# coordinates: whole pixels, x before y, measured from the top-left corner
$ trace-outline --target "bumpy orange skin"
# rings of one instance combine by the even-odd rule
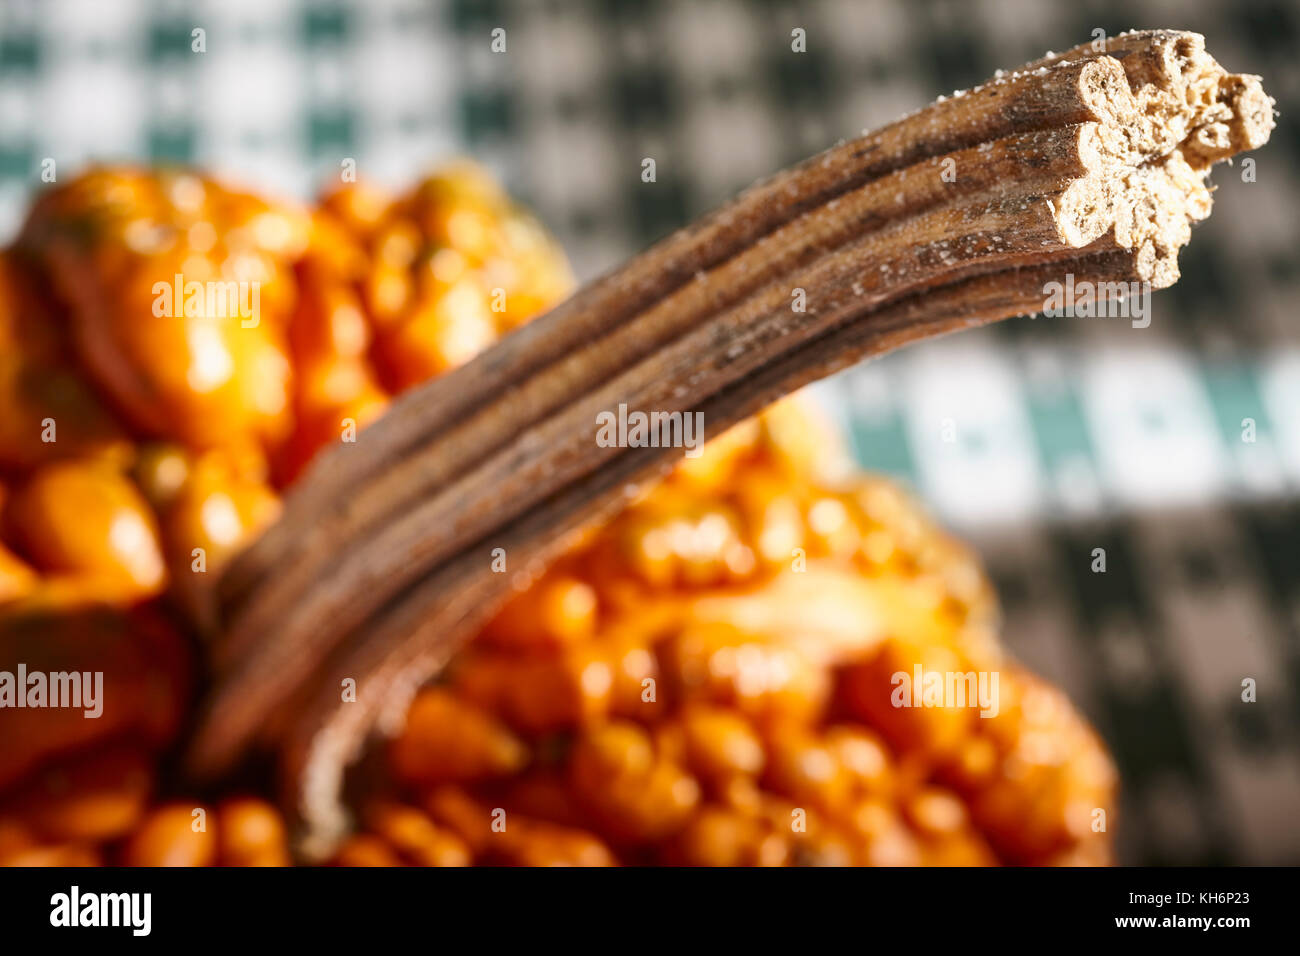
[[[65,330],[57,325],[49,297],[43,295],[29,265],[7,250],[0,253],[0,409],[0,469],[20,473],[56,459],[70,457],[104,457],[123,462],[129,455],[129,442],[125,433],[76,368]]]
[[[0,612],[0,671],[16,672],[20,663],[32,674],[74,670],[103,674],[99,717],[87,720],[83,710],[65,706],[3,710],[4,747],[0,747],[0,794],[45,764],[52,764],[117,740],[129,739],[152,752],[160,752],[176,738],[188,706],[191,677],[191,648],[174,624],[150,605],[125,610],[101,606],[72,610],[65,604],[45,608],[22,601]]]
[[[1115,775],[1101,743],[1060,694],[1004,657],[996,640],[997,604],[978,563],[889,483],[868,477],[840,483],[825,475],[832,438],[794,403],[782,403],[716,439],[509,601],[437,683],[416,695],[403,728],[381,751],[388,768],[356,809],[359,831],[338,850],[334,865],[950,865],[1107,863],[1111,844],[1092,824],[1095,810],[1111,810]],[[7,711],[0,761],[0,863],[275,866],[291,862],[284,819],[259,796],[157,803],[154,763],[175,738],[188,696],[189,648],[170,619],[176,610],[205,626],[211,586],[232,554],[278,515],[280,493],[322,449],[351,439],[401,391],[454,367],[568,292],[572,279],[557,246],[478,169],[459,165],[432,176],[395,198],[362,183],[332,191],[313,212],[267,203],[190,173],[99,169],[46,194],[33,209],[16,252],[0,255],[0,604],[0,668],[105,670],[104,718],[56,709]],[[923,669],[999,675],[997,716],[966,706],[899,708],[891,699],[898,674]],[[260,312],[252,326],[233,310],[154,315],[155,283],[184,279],[258,280]],[[57,421],[57,441],[45,440],[44,419]]]
[[[389,752],[396,780],[439,823],[459,833],[480,863],[505,860],[540,822],[586,835],[610,862],[692,865],[952,865],[1105,863],[1110,855],[1109,836],[1092,830],[1093,810],[1112,808],[1114,772],[1099,741],[1061,696],[1004,657],[992,635],[997,606],[971,554],[940,532],[890,486],[873,478],[838,488],[812,476],[806,430],[789,427],[799,412],[780,406],[716,442],[509,603],[450,667],[441,684],[422,692]],[[895,676],[920,666],[945,672],[998,674],[997,715],[982,718],[976,701],[913,709],[894,705]],[[440,752],[427,744],[434,735],[456,741]],[[491,760],[510,739],[510,763]],[[493,727],[458,735],[451,727]],[[461,707],[474,721],[451,720]]]
[[[179,802],[154,808],[131,835],[122,851],[122,863],[129,866],[167,867],[174,866],[209,866],[218,863],[215,828],[208,825],[209,808],[193,807]]]
[[[464,164],[443,169],[388,205],[367,186],[348,185],[325,198],[323,206],[362,239],[372,266],[363,284],[363,297],[377,333],[372,353],[381,381],[390,391],[401,391],[464,363],[506,332],[557,302],[569,289],[573,281],[562,253],[537,222],[514,205],[497,184],[478,167]]]
[[[436,688],[419,696],[406,715],[406,731],[394,742],[390,757],[395,774],[411,783],[427,785],[445,781],[470,780],[510,773],[521,769],[528,755],[524,747],[504,724],[465,701]]]
[[[67,757],[31,776],[0,805],[0,817],[20,822],[25,829],[52,843],[91,843],[114,840],[132,831],[144,816],[154,789],[153,758],[145,748],[136,744],[118,743]]]
[[[263,799],[252,797],[231,798],[219,805],[217,814],[218,856],[223,865],[271,867],[287,866],[291,864],[286,827],[278,809]]]
[[[37,586],[38,574],[8,548],[0,544],[0,604],[11,602],[30,594]]]
[[[320,447],[351,437],[383,411],[389,400],[388,393],[379,385],[368,361],[373,335],[359,295],[352,283],[339,281],[339,267],[315,255],[301,264],[302,293],[290,324],[290,344],[296,375],[293,402],[296,429],[275,460],[278,483],[289,484],[301,471]]]
[[[115,863],[131,866],[250,866],[271,867],[289,865],[290,859],[285,826],[278,810],[265,800],[252,797],[231,797],[215,805],[197,802],[175,801],[157,806],[147,812],[112,858]]]
[[[8,538],[16,543],[49,581],[116,603],[128,603],[160,593],[167,581],[155,516],[136,486],[121,470],[103,460],[71,460],[51,463],[38,469],[9,497],[3,514]]]
[[[280,498],[267,482],[256,455],[250,462],[221,448],[193,455],[174,446],[149,449],[155,456],[144,459],[142,478],[157,500],[156,508],[161,519],[164,549],[173,584],[172,595],[195,621],[205,622],[211,606],[211,591],[226,564],[240,548],[276,519],[280,512]]]
[[[296,297],[293,263],[311,241],[311,218],[305,211],[272,205],[189,172],[148,172],[125,169],[94,170],[39,197],[18,241],[22,249],[39,260],[68,309],[70,334],[79,362],[138,432],[159,437],[173,437],[200,449],[251,440],[273,445],[286,435],[291,425],[289,401],[292,372],[285,340],[288,316]],[[175,296],[176,277],[181,276],[181,296]]]
[[[28,595],[37,587],[39,579],[38,573],[9,547],[0,540],[0,608]],[[0,516],[2,516],[8,497],[8,490],[0,484]]]

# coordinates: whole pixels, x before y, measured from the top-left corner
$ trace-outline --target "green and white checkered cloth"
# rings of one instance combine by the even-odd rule
[[[1020,62],[1091,38],[1092,31],[1162,26],[1198,30],[1227,68],[1260,72],[1279,105],[1279,126],[1247,183],[1236,168],[1216,171],[1217,211],[1183,255],[1181,283],[1155,295],[1149,329],[1118,318],[1019,319],[895,354],[814,387],[866,465],[904,477],[942,518],[973,536],[992,568],[1008,611],[1007,640],[1028,662],[1066,687],[1096,722],[1116,754],[1126,784],[1120,844],[1128,862],[1300,862],[1300,476],[1300,342],[1297,187],[1300,9],[1293,0],[1200,3],[1171,0],[809,0],[793,4],[771,0],[365,0],[0,0],[0,238],[16,230],[47,157],[68,177],[92,159],[194,162],[262,190],[309,198],[353,157],[363,175],[400,187],[440,160],[467,153],[488,164],[557,231],[582,277],[591,277],[775,169]],[[1244,677],[1258,681],[1258,703],[1239,702]],[[1107,549],[1107,573],[1090,571],[1096,547]],[[641,182],[643,158],[655,158],[657,182]],[[794,29],[805,30],[807,53],[791,50]],[[492,52],[495,29],[504,29],[505,52]],[[194,52],[195,28],[202,28],[205,52]]]

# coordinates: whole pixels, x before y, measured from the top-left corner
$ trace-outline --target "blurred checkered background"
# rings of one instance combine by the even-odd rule
[[[1125,779],[1120,842],[1126,863],[1300,863],[1300,285],[1297,186],[1300,8],[1296,1],[1054,0],[672,0],[201,0],[0,0],[0,239],[14,233],[48,156],[65,179],[93,159],[194,162],[263,191],[310,197],[352,156],[363,175],[400,187],[439,160],[466,153],[490,165],[561,237],[583,279],[593,276],[773,170],[1020,62],[1091,39],[1092,31],[1168,26],[1200,31],[1227,68],[1260,73],[1281,114],[1272,143],[1256,156],[1255,182],[1244,182],[1237,167],[1217,170],[1216,212],[1183,255],[1181,283],[1154,296],[1151,327],[1137,330],[1126,319],[1020,319],[896,354],[815,387],[866,465],[898,475],[983,550],[1007,607],[1007,640],[1028,663],[1066,687],[1109,740]],[[656,158],[657,183],[641,183],[642,158]],[[1257,681],[1258,703],[1241,703],[1241,681]],[[1092,573],[1093,549],[1106,549],[1107,572]],[[791,51],[793,29],[806,31],[807,53]],[[206,53],[191,52],[194,28],[205,30]],[[494,29],[505,29],[506,52],[490,50]],[[1255,441],[1243,441],[1244,419],[1253,421]]]

